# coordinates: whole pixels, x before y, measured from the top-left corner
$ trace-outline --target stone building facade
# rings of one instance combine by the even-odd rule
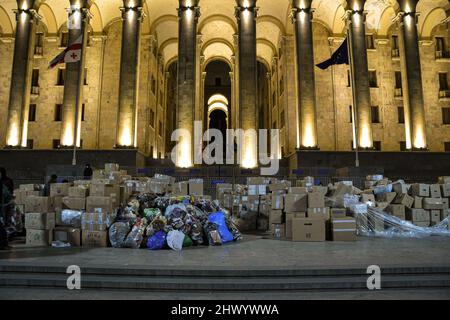
[[[132,8],[129,1],[113,0],[86,1],[86,9],[91,13],[84,62],[85,78],[81,90],[81,148],[86,149],[111,149],[119,147],[135,147],[151,158],[165,158],[170,150],[169,135],[174,126],[183,127],[183,119],[176,111],[193,112],[185,119],[206,120],[211,84],[205,96],[205,80],[208,63],[220,60],[230,68],[231,89],[227,115],[231,114],[229,125],[235,129],[242,123],[249,127],[264,124],[269,129],[280,129],[280,148],[276,153],[283,158],[301,148],[311,148],[326,151],[350,151],[354,146],[354,111],[360,129],[370,126],[370,148],[382,151],[404,151],[421,148],[407,134],[407,130],[423,130],[426,149],[437,152],[450,151],[450,92],[449,1],[411,0],[389,1],[368,0],[340,1],[297,1],[279,0],[225,1],[201,0],[197,3],[173,0],[138,1],[139,11]],[[8,116],[11,112],[10,94],[26,94],[11,91],[11,82],[24,81],[29,87],[29,105],[22,107],[28,121],[25,140],[29,149],[49,149],[61,147],[62,113],[64,109],[64,63],[48,70],[48,63],[67,46],[67,25],[69,1],[43,0],[2,0],[0,6],[0,147],[18,147],[8,145]],[[364,20],[365,42],[367,61],[370,101],[370,116],[359,114],[364,107],[354,108],[348,65],[336,65],[324,70],[314,67],[314,89],[311,120],[304,120],[305,104],[301,90],[307,64],[300,64],[296,47],[302,39],[302,24],[295,24],[306,12],[312,29],[312,43],[300,43],[306,48],[312,46],[314,65],[328,59],[340,47],[346,36],[349,18],[360,13]],[[120,146],[115,135],[121,123],[119,110],[120,86],[123,65],[137,69],[136,128],[133,144]],[[21,15],[33,15],[33,48],[26,76],[13,78],[14,70],[15,42],[24,40],[16,37]],[[127,21],[128,6],[132,12],[142,12],[138,61],[121,61],[123,26]],[[419,12],[416,25],[421,75],[408,71],[407,63],[414,46],[401,32],[403,20]],[[256,68],[247,68],[253,60],[246,50],[239,50],[240,33],[256,44],[256,58],[267,75],[257,78]],[[188,13],[195,5],[197,38],[189,37],[183,30],[192,26],[188,23],[179,31],[179,21],[191,21]],[[248,85],[253,76],[258,82],[265,81],[264,85],[254,84],[254,98],[250,98],[252,85],[247,86],[243,96],[239,84],[242,77]],[[239,24],[248,12],[253,15],[257,30],[246,30],[246,22]],[[407,90],[422,82],[423,104]],[[315,143],[308,145],[308,134],[303,121],[311,121]],[[18,12],[17,21],[13,10],[17,8],[27,4],[31,10]],[[195,78],[193,87],[183,87],[191,74]],[[425,123],[418,118],[417,107],[423,108]],[[254,113],[246,110],[258,110],[257,121],[253,121]],[[195,69],[185,69],[188,59]],[[408,4],[413,10],[405,13]],[[360,89],[363,83],[357,83],[355,88]]]

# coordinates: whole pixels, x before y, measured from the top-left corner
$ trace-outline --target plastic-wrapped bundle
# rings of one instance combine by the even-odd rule
[[[220,234],[218,230],[218,225],[212,222],[206,222],[204,225],[204,231],[208,238],[209,244],[209,245],[213,246],[222,244],[222,240],[220,236]]]
[[[163,231],[157,231],[153,236],[148,239],[147,244],[148,249],[153,250],[159,250],[164,248],[166,241],[166,233]]]
[[[187,214],[186,207],[184,204],[173,204],[175,205],[171,205],[166,209],[165,214],[166,219],[167,218],[168,222],[173,228],[178,230],[182,228],[184,224],[183,220],[186,214]]]
[[[130,230],[128,223],[122,222],[117,222],[113,224],[109,230],[109,236],[112,247],[117,248],[121,248],[124,246],[125,240]]]
[[[151,222],[156,217],[160,215],[161,215],[161,210],[158,208],[145,208],[143,212],[143,216]]]
[[[146,228],[147,224],[147,219],[145,218],[141,218],[143,219],[139,219],[133,227],[131,231],[126,238],[124,245],[124,247],[137,249],[140,247],[143,240],[144,232]]]
[[[377,208],[368,207],[367,213],[356,214],[356,218],[358,223],[358,233],[365,236],[387,238],[421,238],[431,236],[450,236],[450,232],[447,228],[449,221],[448,217],[439,224],[433,227],[419,227],[408,221],[403,220],[395,216],[389,214]]]
[[[151,223],[152,229],[156,232],[163,230],[167,223],[167,222],[166,218],[161,215],[156,217],[155,218]]]
[[[219,231],[222,242],[225,243],[230,242],[234,240],[233,236],[228,229],[225,220],[225,214],[222,212],[216,212],[209,215],[208,220],[218,226],[218,231]]]
[[[181,251],[183,246],[183,243],[185,238],[185,234],[183,232],[176,230],[175,230],[168,232],[166,240],[169,247],[174,250],[177,251]]]
[[[206,213],[196,206],[192,205],[187,205],[186,208],[187,212],[201,222],[203,222],[207,220],[208,216]]]
[[[61,219],[61,224],[65,226],[70,226],[76,228],[80,228],[81,226],[82,211],[70,210],[62,210],[60,215]]]
[[[228,228],[233,236],[234,241],[237,241],[242,240],[242,235],[234,222],[231,217],[227,216],[225,221]]]

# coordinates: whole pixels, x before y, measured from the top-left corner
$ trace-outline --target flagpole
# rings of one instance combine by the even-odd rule
[[[353,61],[352,40],[352,33],[350,29],[351,20],[348,20],[347,27],[347,40],[348,38],[347,44],[349,56],[350,79],[352,92],[352,99],[353,103],[352,112],[352,117],[353,137],[355,152],[355,167],[359,168],[360,164],[359,159],[359,152],[358,129],[357,110],[356,95],[355,88],[356,84],[355,82]]]

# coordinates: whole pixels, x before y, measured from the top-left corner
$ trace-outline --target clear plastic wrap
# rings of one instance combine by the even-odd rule
[[[62,210],[60,216],[61,221],[61,225],[74,227],[75,228],[79,228],[81,227],[82,215],[83,211],[71,210]]]
[[[361,235],[370,237],[393,238],[421,238],[431,236],[450,236],[450,230],[448,230],[449,219],[448,217],[436,226],[430,227],[419,227],[408,221],[403,220],[395,216],[389,214],[377,208],[368,207],[367,213],[359,213],[355,214],[357,224],[358,234]]]
[[[109,237],[112,247],[116,248],[120,248],[124,247],[125,241],[126,238],[130,230],[130,228],[128,224],[124,222],[117,222],[113,224],[109,230]]]

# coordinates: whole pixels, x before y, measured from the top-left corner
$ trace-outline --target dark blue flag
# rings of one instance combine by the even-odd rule
[[[318,67],[323,70],[327,69],[328,68],[333,65],[348,64],[349,64],[349,58],[347,42],[347,38],[346,38],[338,49],[332,54],[331,58],[321,63],[316,65]]]

